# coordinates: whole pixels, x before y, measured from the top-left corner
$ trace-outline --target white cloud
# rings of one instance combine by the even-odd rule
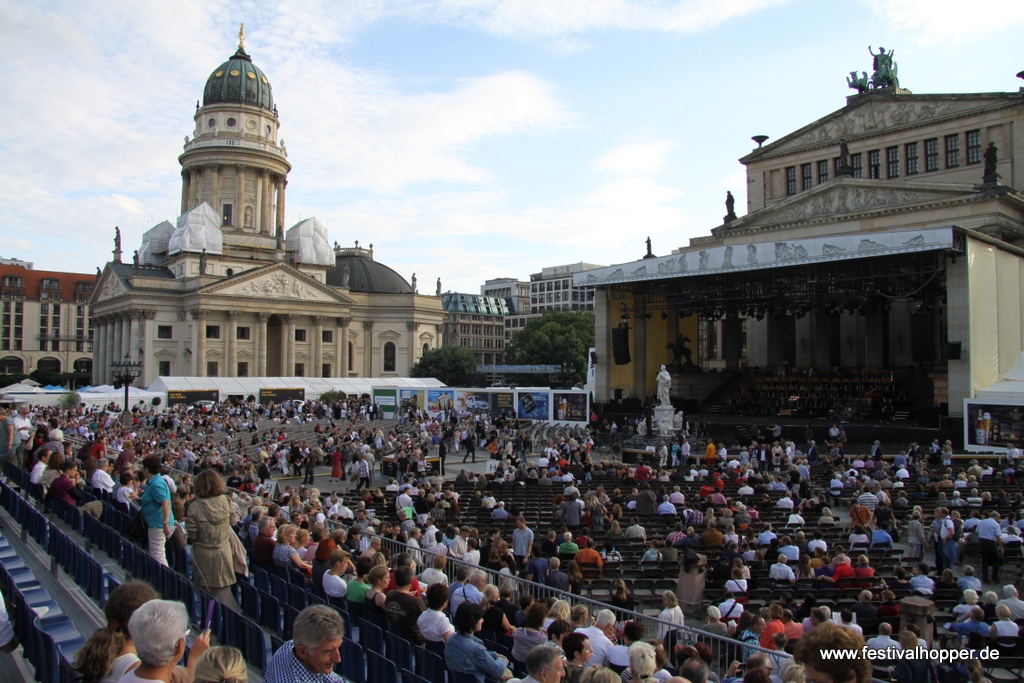
[[[934,44],[957,43],[976,39],[980,36],[1010,29],[1024,24],[1024,4],[1018,0],[980,0],[970,3],[969,7],[959,0],[902,0],[895,2],[880,0],[863,0],[864,4],[880,17],[888,30],[902,32],[919,44]]]
[[[647,140],[626,143],[613,147],[594,160],[594,168],[602,172],[616,174],[646,173],[659,170],[664,166],[665,156],[674,148],[675,144],[672,140]]]

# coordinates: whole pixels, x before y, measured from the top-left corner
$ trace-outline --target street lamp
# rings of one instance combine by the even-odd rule
[[[122,417],[122,424],[126,424],[126,421],[130,420],[129,393],[130,386],[134,380],[142,374],[142,362],[132,362],[129,354],[125,354],[123,361],[115,362],[111,363],[111,371],[113,378],[115,388],[119,388],[123,385],[125,393]]]

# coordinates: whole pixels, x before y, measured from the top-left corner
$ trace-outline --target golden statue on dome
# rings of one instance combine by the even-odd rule
[[[244,51],[244,23],[241,23],[238,35],[239,37],[238,49]]]

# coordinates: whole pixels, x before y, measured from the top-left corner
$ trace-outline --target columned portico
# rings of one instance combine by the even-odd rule
[[[226,312],[227,324],[227,366],[226,370],[223,374],[229,377],[233,377],[237,376],[237,324],[240,311],[234,310]]]
[[[289,377],[294,376],[295,333],[297,316],[288,314],[283,316],[284,326],[283,336],[284,336],[282,347],[283,351],[282,362],[281,366],[283,375]]]
[[[339,365],[337,377],[349,377],[349,336],[348,338],[349,327],[352,319],[347,317],[337,318],[338,334],[336,335],[338,346],[336,357],[339,359]]]
[[[193,342],[192,371],[193,376],[200,377],[206,376],[206,321],[208,313],[205,309],[193,309],[190,313],[192,320],[192,338]]]
[[[268,333],[268,321],[271,314],[263,312],[257,313],[258,331],[258,337],[256,341],[257,347],[257,368],[258,376],[267,376]]]
[[[312,377],[319,377],[323,376],[323,328],[326,318],[322,316],[312,316],[312,322],[314,323],[313,344],[313,361],[314,367],[306,374]]]

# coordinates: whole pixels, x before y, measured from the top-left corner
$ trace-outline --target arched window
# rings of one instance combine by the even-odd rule
[[[92,370],[92,359],[84,358],[80,358],[74,362],[74,373],[89,374]]]
[[[353,373],[354,369],[354,365],[355,347],[354,342],[349,341],[348,344],[348,352],[347,357],[348,371]]]
[[[428,343],[424,343],[422,347],[422,354],[426,354],[430,351],[430,347]]]
[[[383,353],[383,372],[396,372],[396,345],[392,342],[388,342],[384,344]]]
[[[20,374],[24,372],[24,363],[22,358],[11,356],[0,359],[0,374]]]
[[[61,364],[58,359],[51,357],[46,357],[39,360],[37,364],[37,370],[55,373],[61,373]]]

